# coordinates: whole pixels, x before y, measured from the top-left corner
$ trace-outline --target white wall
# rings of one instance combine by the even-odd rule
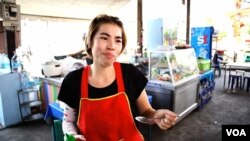
[[[82,38],[83,34],[87,31],[89,21],[71,20],[60,19],[54,20],[47,18],[48,19],[40,18],[42,19],[37,18],[23,17],[21,21],[21,44],[19,54],[25,55],[23,54],[29,55],[30,59],[28,62],[26,57],[26,66],[33,66],[28,68],[33,74],[38,75],[41,73],[41,64],[49,60],[53,60],[54,56],[67,55],[74,52],[78,51],[83,48],[84,48],[84,44]]]

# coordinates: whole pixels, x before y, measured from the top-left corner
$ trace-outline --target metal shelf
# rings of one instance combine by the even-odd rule
[[[29,87],[25,88],[18,91],[18,93],[26,93],[35,92],[40,90],[40,86],[39,85],[35,85],[37,86]]]
[[[42,119],[44,118],[44,114],[42,113],[35,113],[37,114],[33,114],[23,117],[23,121],[32,121]]]
[[[30,101],[22,103],[20,106],[23,107],[30,107],[41,106],[42,104],[42,102],[38,100],[33,100],[35,101]]]
[[[35,86],[25,88],[18,91],[18,98],[19,102],[20,110],[22,121],[31,121],[36,120],[43,119],[44,115],[42,112],[42,102],[39,98],[40,85],[33,85]],[[29,98],[29,95],[35,95],[36,97],[37,98],[27,101],[27,98]],[[28,108],[29,109],[25,111],[29,113],[27,113],[23,114],[24,111],[23,110]],[[35,108],[36,109],[35,112],[31,110]],[[22,99],[22,100],[20,99],[21,97]]]

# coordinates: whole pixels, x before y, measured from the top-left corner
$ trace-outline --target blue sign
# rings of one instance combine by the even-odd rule
[[[196,55],[197,58],[211,59],[212,53],[212,36],[214,32],[214,31],[213,27],[196,27],[191,29],[191,46],[194,48]]]

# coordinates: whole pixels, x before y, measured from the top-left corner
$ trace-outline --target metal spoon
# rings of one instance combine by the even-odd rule
[[[160,119],[163,117],[153,118],[149,118],[142,116],[138,116],[134,118],[136,119],[136,120],[142,123],[149,124],[151,124],[152,123],[154,119]]]
[[[152,124],[154,119],[162,119],[163,117],[149,118],[142,116],[138,116],[134,118],[136,119],[136,120],[142,123],[148,124]],[[180,115],[177,115],[177,117],[180,117]]]

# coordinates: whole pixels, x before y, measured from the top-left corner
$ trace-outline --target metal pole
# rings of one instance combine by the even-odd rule
[[[142,35],[143,29],[143,25],[142,10],[142,0],[137,0],[137,41],[140,48],[139,49],[139,54],[140,52],[142,57],[143,51],[143,33]]]
[[[187,8],[186,23],[186,44],[189,44],[190,32],[190,10],[191,0],[187,0]]]

